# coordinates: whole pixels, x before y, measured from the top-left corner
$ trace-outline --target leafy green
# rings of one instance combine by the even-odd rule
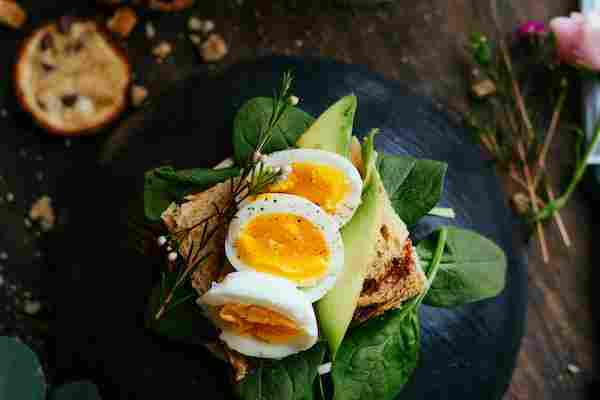
[[[423,293],[406,302],[398,309],[390,311],[355,328],[346,336],[337,353],[332,369],[332,377],[335,389],[334,400],[348,400],[393,399],[406,383],[417,365],[420,339],[419,332],[418,309],[427,292],[426,288]],[[443,227],[432,235],[432,257],[425,272],[429,282],[434,281],[441,261],[447,238],[447,230]]]
[[[325,351],[324,343],[318,343],[308,350],[279,360],[270,361],[261,359],[257,368],[240,382],[236,384],[234,389],[237,396],[243,400],[309,400],[313,398],[313,382],[317,374],[317,367],[322,363]]]
[[[97,388],[92,382],[86,381],[77,381],[79,382],[74,382],[63,385],[55,389],[50,395],[49,400],[100,400],[101,398]]]
[[[235,116],[233,136],[234,157],[237,164],[242,165],[250,158],[259,143],[261,134],[268,124],[271,117],[274,104],[274,99],[263,97],[249,99],[240,109]],[[276,151],[295,147],[295,143],[312,123],[314,118],[299,108],[290,106],[284,115],[272,131],[272,136],[261,152],[267,154]]]
[[[408,226],[414,225],[437,204],[442,194],[447,164],[441,162],[423,159],[416,159],[412,157],[383,154],[378,157],[378,163],[377,167],[389,197],[396,212]]]
[[[417,365],[419,349],[419,324],[416,310],[411,310],[407,315],[400,310],[393,310],[354,329],[345,339],[338,351],[332,370],[332,377],[335,389],[334,400],[365,400],[376,399],[380,400],[393,399],[405,384]]]
[[[45,395],[45,386],[44,375],[38,358],[32,350],[18,339],[13,337],[0,337],[0,399],[39,400],[43,399]]]
[[[179,288],[173,293],[173,297],[167,310],[158,320],[155,316],[164,300],[160,298],[161,294],[165,292],[164,288],[168,288],[173,287],[173,282],[167,282],[172,279],[166,278],[166,281],[153,288],[145,317],[145,326],[158,334],[166,337],[172,340],[195,343],[201,343],[202,339],[198,333],[205,327],[205,320],[199,307],[194,301],[197,297],[196,293],[189,283]]]
[[[174,201],[180,200],[185,196],[191,193],[205,190],[214,185],[235,176],[239,175],[239,168],[233,167],[220,169],[198,168],[176,171],[172,166],[163,166],[150,170],[145,173],[144,189],[144,209],[146,218],[152,221],[158,221],[163,211]]]
[[[447,227],[448,235],[445,251],[436,277],[424,300],[425,304],[440,307],[453,307],[496,296],[502,291],[505,285],[506,263],[506,258],[502,250],[494,243],[488,239],[472,231],[451,227]],[[435,240],[432,236],[423,240],[417,245],[417,252],[421,260],[427,262],[433,258],[433,248]]]

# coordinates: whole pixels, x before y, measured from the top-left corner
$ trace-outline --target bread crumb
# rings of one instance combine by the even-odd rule
[[[22,9],[20,5],[14,0],[0,0],[0,23],[15,29],[19,29],[25,22],[27,18],[26,12]]]
[[[192,31],[199,31],[201,30],[203,25],[203,21],[196,17],[190,17],[188,21],[188,29]]]
[[[33,315],[38,313],[41,309],[41,302],[37,301],[26,300],[24,304],[24,312],[30,315]]]
[[[13,193],[12,192],[8,192],[10,193],[7,193],[5,197],[7,202],[11,203],[12,202],[14,201],[14,197],[15,198]]]
[[[472,85],[471,91],[474,96],[478,98],[484,98],[492,95],[496,93],[496,87],[493,81],[489,79],[485,79],[477,82]]]
[[[228,51],[228,47],[221,35],[217,34],[210,34],[207,40],[202,44],[200,49],[202,58],[206,62],[216,62],[224,58]]]
[[[137,24],[138,20],[137,16],[135,12],[132,8],[128,7],[122,7],[117,9],[114,15],[108,20],[107,25],[108,29],[112,32],[118,35],[123,38],[125,38],[129,36]]]
[[[567,370],[572,374],[577,374],[581,372],[581,369],[576,365],[572,364],[568,364],[567,366]]]
[[[133,85],[131,89],[131,100],[134,107],[138,107],[144,102],[148,95],[148,90],[143,86],[137,85]]]
[[[47,231],[51,230],[54,226],[55,220],[55,216],[54,211],[51,204],[52,201],[50,197],[46,196],[42,196],[33,204],[30,210],[29,214],[29,218],[34,221],[39,221],[41,227],[43,231]]]
[[[145,28],[146,38],[150,40],[154,38],[156,35],[156,30],[152,22],[147,22],[145,26]]]
[[[152,53],[159,60],[163,60],[169,56],[172,52],[172,46],[169,42],[165,41],[162,41],[153,48]]]
[[[202,38],[198,35],[194,34],[190,34],[189,37],[190,40],[194,45],[199,46],[200,46],[202,42]]]

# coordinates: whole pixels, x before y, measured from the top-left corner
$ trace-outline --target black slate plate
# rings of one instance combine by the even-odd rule
[[[385,80],[362,68],[326,61],[273,57],[237,66],[217,81],[199,75],[185,81],[168,96],[154,104],[132,135],[113,138],[103,167],[80,168],[63,181],[61,201],[70,207],[71,221],[65,233],[69,239],[57,241],[51,258],[56,269],[56,291],[59,331],[56,345],[59,376],[89,375],[102,385],[106,398],[180,398],[193,396],[200,398],[228,398],[230,390],[226,380],[226,368],[206,354],[200,346],[171,343],[153,335],[143,328],[143,314],[147,297],[156,273],[155,262],[129,251],[127,220],[141,213],[141,194],[143,171],[163,163],[172,163],[180,168],[213,164],[229,155],[232,120],[235,112],[244,101],[253,96],[270,94],[278,86],[282,73],[291,68],[296,78],[293,93],[301,97],[301,107],[315,116],[340,96],[354,92],[359,100],[355,131],[361,135],[374,127],[382,128],[377,140],[378,150],[446,161],[449,165],[443,204],[455,208],[456,220],[427,217],[410,232],[417,241],[440,224],[452,224],[474,229],[498,242],[508,255],[509,263],[506,289],[498,298],[451,310],[423,307],[421,312],[422,334],[421,360],[418,369],[402,394],[401,399],[495,399],[501,397],[509,382],[523,330],[526,305],[526,273],[522,250],[514,245],[513,220],[503,200],[499,182],[463,129],[429,101],[414,94],[403,85]],[[198,339],[205,333],[199,329]]]

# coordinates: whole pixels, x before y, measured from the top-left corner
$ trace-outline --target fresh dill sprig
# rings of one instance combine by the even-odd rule
[[[289,94],[293,79],[292,73],[290,71],[286,71],[283,75],[280,91],[273,94],[273,104],[270,117],[266,125],[260,133],[258,143],[254,153],[248,161],[247,164],[255,163],[257,158],[256,155],[261,153],[265,145],[272,139],[273,132],[285,114],[292,105]]]
[[[280,91],[274,94],[271,115],[265,127],[261,130],[258,143],[255,150],[241,170],[239,176],[227,180],[231,189],[229,201],[221,208],[213,202],[214,212],[191,226],[168,235],[166,241],[175,254],[175,259],[163,273],[161,281],[160,304],[154,317],[157,321],[169,311],[182,304],[196,297],[190,294],[174,302],[177,291],[181,289],[188,280],[193,272],[203,264],[209,257],[213,256],[213,252],[202,253],[216,233],[231,222],[243,201],[251,197],[260,194],[270,185],[276,182],[282,175],[281,169],[266,166],[262,160],[261,152],[271,139],[275,128],[280,122],[292,105],[289,93],[293,79],[291,72],[286,72],[283,76]],[[191,237],[192,233],[197,230],[202,232],[196,241]],[[186,239],[189,243],[186,255],[182,254]],[[170,288],[165,285],[167,281],[175,282]]]

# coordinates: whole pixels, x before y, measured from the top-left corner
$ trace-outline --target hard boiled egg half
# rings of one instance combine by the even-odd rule
[[[281,278],[251,271],[229,273],[221,283],[214,283],[210,290],[201,297],[199,301],[222,332],[220,338],[231,348],[247,356],[267,358],[281,358],[311,348],[318,340],[318,329],[315,315],[311,304],[301,292],[289,281]]]
[[[230,224],[225,245],[226,254],[233,267],[239,271],[255,271],[286,279],[302,290],[311,303],[319,299],[333,286],[344,264],[344,250],[343,243],[337,224],[332,217],[314,203],[302,197],[286,194],[269,194],[258,195],[253,201],[245,204],[237,213]]]
[[[334,218],[340,227],[350,220],[360,203],[363,184],[360,174],[353,164],[347,159],[335,153],[316,149],[291,149],[272,153],[264,157],[262,161],[265,166],[281,168],[284,173],[281,179],[268,187],[263,191],[273,193],[285,193],[299,196],[309,200],[319,206]]]

